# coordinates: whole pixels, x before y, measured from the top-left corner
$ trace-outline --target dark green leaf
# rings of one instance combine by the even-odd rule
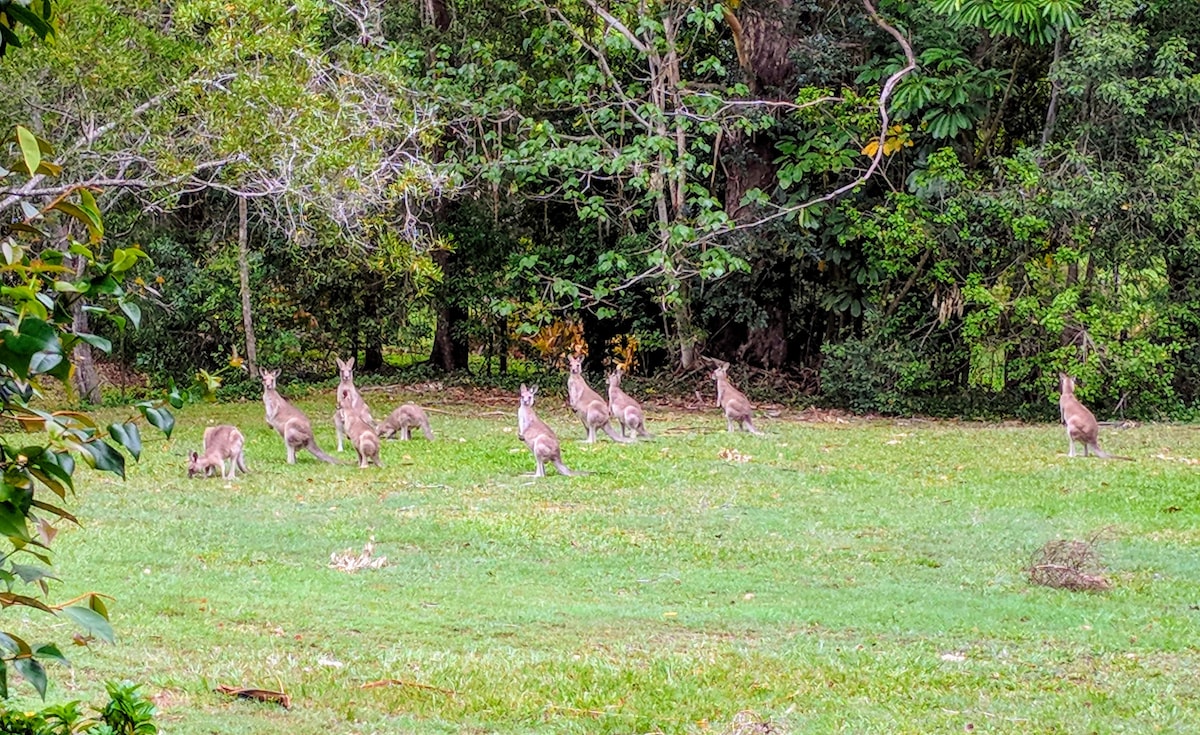
[[[31,583],[46,579],[59,579],[52,575],[48,569],[32,565],[13,563],[11,566],[12,571],[18,575],[26,584]]]
[[[0,534],[11,539],[18,539],[25,542],[31,542],[25,515],[19,511],[11,502],[0,502]],[[6,485],[1,489],[14,494],[18,489]]]
[[[123,456],[104,441],[99,439],[95,439],[82,444],[87,453],[86,457],[90,458],[90,464],[96,469],[113,473],[118,475],[124,479],[125,475],[125,461]]]
[[[10,654],[16,655],[22,653],[29,654],[31,650],[27,643],[19,637],[6,632],[0,632],[0,649]]]
[[[70,666],[70,662],[56,645],[51,643],[39,645],[33,652],[35,657],[55,661],[65,666]]]
[[[90,634],[108,643],[115,643],[115,638],[111,625],[107,619],[95,610],[79,606],[70,606],[62,609],[62,613],[73,620]]]
[[[78,333],[75,335],[81,340],[92,346],[101,350],[106,353],[111,353],[112,347],[111,341],[103,337],[94,334]]]
[[[142,447],[139,430],[136,424],[127,422],[119,424],[111,424],[108,428],[110,437],[128,450],[135,459],[140,459],[140,455]]]
[[[162,431],[169,439],[174,426],[174,418],[170,411],[164,408],[157,408],[146,406],[139,406],[148,423]]]
[[[44,699],[47,685],[47,679],[44,667],[41,663],[32,658],[17,658],[12,660],[13,668],[27,681],[37,690],[42,699]]]
[[[66,379],[69,375],[70,364],[64,360],[63,354],[42,351],[36,353],[31,357],[29,370],[32,375],[49,374],[62,380]]]

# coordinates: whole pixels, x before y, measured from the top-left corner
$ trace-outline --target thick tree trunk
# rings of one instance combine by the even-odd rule
[[[248,247],[248,223],[247,200],[244,196],[238,199],[239,216],[238,235],[238,264],[243,325],[245,338],[246,365],[250,376],[254,379],[258,377],[256,342],[251,310],[251,294],[249,280]]]
[[[378,304],[377,289],[373,288],[366,297],[364,305],[364,310],[366,329],[365,336],[365,352],[363,366],[364,371],[378,371],[384,366],[382,331],[378,322]]]
[[[453,302],[448,285],[454,280],[456,268],[456,259],[453,253],[447,250],[439,250],[434,253],[434,260],[442,272],[442,284],[440,297],[437,304],[437,322],[430,360],[437,367],[447,372],[466,370],[468,366],[469,346],[462,329],[468,317],[466,310]]]

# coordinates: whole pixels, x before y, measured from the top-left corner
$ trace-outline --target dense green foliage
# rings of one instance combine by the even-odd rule
[[[19,197],[19,217],[0,226],[0,276],[5,284],[0,290],[0,420],[19,431],[0,438],[0,532],[12,548],[0,557],[0,607],[38,610],[70,619],[84,630],[73,639],[82,646],[96,639],[113,641],[104,596],[90,590],[62,603],[49,602],[49,581],[57,579],[49,567],[51,545],[59,532],[58,521],[77,523],[75,516],[64,506],[75,489],[74,475],[78,458],[94,469],[125,477],[126,463],[121,447],[138,459],[143,445],[135,415],[116,419],[105,427],[88,414],[39,408],[46,390],[67,385],[73,369],[72,351],[83,344],[107,351],[110,340],[82,329],[79,313],[105,317],[119,328],[139,322],[141,310],[123,285],[124,275],[146,256],[138,248],[103,248],[104,225],[92,190],[71,186],[42,207]],[[68,663],[57,643],[30,643],[11,629],[9,620],[0,635],[0,700],[9,697],[9,672],[14,671],[44,696],[47,685],[46,663]],[[6,184],[59,174],[60,167],[49,160],[50,145],[19,125],[4,146],[16,162],[14,170],[3,170],[0,180]],[[175,422],[169,409],[145,400],[135,406],[143,418],[169,436]],[[172,401],[181,406],[181,398],[173,392]]]
[[[594,359],[619,335],[638,338],[644,371],[691,367],[698,353],[818,379],[824,400],[862,410],[1048,412],[1059,369],[1080,375],[1082,397],[1103,409],[1140,416],[1189,415],[1200,375],[1198,129],[1200,125],[1200,20],[1168,0],[958,0],[861,2],[748,0],[741,2],[543,0],[400,3],[253,0],[236,15],[209,1],[66,0],[56,44],[44,55],[11,48],[0,81],[19,92],[0,104],[16,120],[36,109],[40,126],[58,135],[76,176],[123,192],[106,198],[114,228],[152,254],[156,266],[137,271],[154,290],[145,331],[123,347],[128,361],[161,378],[219,366],[244,349],[235,214],[239,197],[250,203],[248,285],[262,362],[327,371],[330,352],[366,350],[366,369],[378,369],[385,349],[460,370],[470,354],[541,358],[533,336],[559,323],[580,323]]]

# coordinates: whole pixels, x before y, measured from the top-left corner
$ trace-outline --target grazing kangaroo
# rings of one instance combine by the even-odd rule
[[[240,469],[244,475],[248,472],[243,453],[244,437],[238,428],[230,425],[221,425],[205,428],[203,440],[203,456],[194,451],[190,453],[188,467],[188,478],[200,475],[210,478],[213,470],[219,468],[222,478],[230,480],[235,479],[235,469]],[[227,475],[225,465],[226,458],[230,461]]]
[[[1090,449],[1097,457],[1126,460],[1131,460],[1131,458],[1111,455],[1101,450],[1098,444],[1098,436],[1099,426],[1094,414],[1074,396],[1075,379],[1064,373],[1060,373],[1060,396],[1059,401],[1061,418],[1065,426],[1069,442],[1069,457],[1076,457],[1075,441],[1082,443],[1084,456],[1088,456]]]
[[[338,453],[344,451],[344,438],[346,431],[343,410],[357,414],[370,426],[374,426],[375,423],[371,416],[369,408],[353,383],[353,370],[356,358],[352,357],[346,361],[334,357],[339,369],[340,381],[337,390],[337,409],[334,415],[334,420]]]
[[[431,430],[428,417],[422,408],[414,404],[403,404],[394,410],[378,427],[379,436],[385,438],[392,438],[399,430],[402,440],[409,440],[411,436],[411,429],[416,426],[421,429],[426,439],[432,441],[434,436]]]
[[[295,464],[297,449],[308,449],[318,460],[337,465],[336,460],[321,450],[315,441],[311,424],[306,415],[281,396],[276,389],[276,383],[280,370],[264,370],[261,374],[264,388],[263,397],[267,422],[284,440],[287,451],[287,463]]]
[[[359,469],[365,468],[372,464],[382,469],[380,458],[380,437],[363,418],[361,413],[357,413],[349,409],[340,409],[341,419],[351,443],[359,457]]]
[[[545,477],[545,462],[550,461],[562,475],[571,476],[582,474],[571,470],[562,462],[559,441],[551,428],[537,417],[533,407],[538,387],[529,388],[522,383],[520,390],[520,402],[518,410],[518,435],[526,444],[534,456],[537,466],[534,477]]]
[[[729,381],[727,375],[729,363],[717,361],[718,367],[712,372],[711,377],[716,381],[717,389],[717,405],[723,408],[727,421],[727,431],[733,432],[734,422],[738,422],[746,430],[755,435],[762,435],[762,432],[755,427],[752,422],[752,405],[745,395],[733,386]]]
[[[610,424],[610,414],[608,405],[603,398],[588,386],[582,374],[582,356],[574,355],[568,358],[570,370],[567,383],[570,408],[574,410],[583,423],[588,432],[587,443],[595,443],[597,428],[602,429],[612,440],[623,443],[630,443],[634,439],[616,435]]]
[[[651,434],[646,430],[644,413],[640,404],[621,389],[620,385],[623,374],[622,368],[618,367],[608,377],[608,391],[610,411],[621,427],[622,436],[626,435],[627,430],[640,437],[653,438]]]

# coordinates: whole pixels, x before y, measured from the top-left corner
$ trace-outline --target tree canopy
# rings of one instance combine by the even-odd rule
[[[31,22],[27,5],[11,4],[6,28],[56,36],[35,54],[8,38],[0,110],[54,143],[69,174],[53,183],[32,179],[0,196],[47,197],[81,184],[105,188],[106,218],[151,256],[156,283],[136,345],[174,344],[173,350],[134,349],[139,368],[167,377],[217,365],[244,348],[234,223],[239,198],[249,204],[247,284],[263,362],[322,363],[332,350],[365,349],[377,368],[386,347],[464,370],[470,356],[539,359],[561,334],[581,332],[596,357],[614,340],[641,345],[643,370],[690,368],[701,354],[792,375],[827,401],[861,410],[1045,412],[1060,369],[1077,374],[1086,399],[1138,415],[1184,415],[1195,402],[1200,350],[1196,181],[1200,22],[1174,2],[1117,0],[726,1],[708,5],[676,0],[373,3],[369,0],[252,1],[232,13],[220,3],[65,0],[52,27]]]

